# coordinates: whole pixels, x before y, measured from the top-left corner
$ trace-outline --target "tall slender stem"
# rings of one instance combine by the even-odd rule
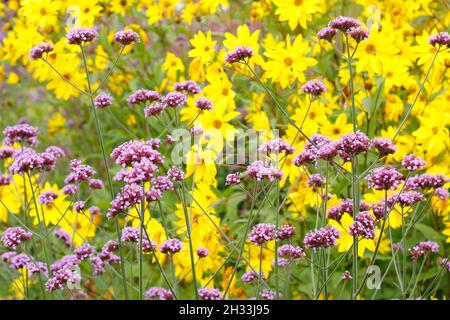
[[[422,91],[425,84],[431,71],[434,64],[437,56],[440,51],[439,47],[436,51],[436,52],[428,69],[424,79],[412,103],[408,109],[405,115],[405,116],[397,129],[392,139],[393,143],[400,132],[411,112],[420,95],[421,91]]]
[[[101,148],[103,160],[107,177],[108,185],[111,197],[114,198],[114,193],[112,185],[112,181],[110,176],[109,169],[103,137],[100,126],[92,92],[91,82],[89,74],[86,56],[84,45],[80,45],[86,77],[87,79],[91,110],[94,117],[94,121],[96,129],[97,135]],[[128,300],[128,292],[127,288],[125,268],[120,229],[117,219],[115,219],[117,239],[119,244],[119,250],[121,270],[123,288],[124,292],[125,299]]]

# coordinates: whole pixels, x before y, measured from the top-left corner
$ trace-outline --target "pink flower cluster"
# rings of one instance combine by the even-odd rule
[[[340,237],[339,230],[334,227],[330,226],[326,226],[318,230],[311,231],[306,234],[303,242],[305,247],[308,248],[313,249],[314,251],[320,248],[327,248],[335,245],[336,240]]]
[[[283,175],[283,170],[276,168],[267,161],[261,160],[256,160],[247,167],[247,172],[248,176],[257,180],[260,181],[264,179],[268,179],[271,181],[276,180],[280,180]]]
[[[32,237],[32,233],[27,231],[19,227],[11,227],[7,229],[6,229],[2,235],[0,239],[5,247],[15,249],[22,242],[28,240]]]
[[[241,46],[236,46],[235,49],[227,53],[225,57],[225,61],[230,64],[238,62],[246,61],[252,57],[253,55],[253,49],[249,47]]]

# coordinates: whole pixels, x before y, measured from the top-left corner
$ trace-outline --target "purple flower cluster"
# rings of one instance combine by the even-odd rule
[[[355,27],[357,28],[351,28],[347,33],[349,37],[353,39],[358,43],[365,40],[369,38],[369,31],[365,29],[360,27]]]
[[[107,213],[107,218],[111,219],[120,213],[125,212],[129,208],[137,204],[141,203],[143,195],[143,191],[141,186],[137,184],[126,184],[121,190],[117,196],[111,201],[111,206]]]
[[[280,240],[286,240],[291,238],[295,236],[296,232],[295,228],[292,224],[286,223],[282,225],[282,226],[278,228],[277,233],[277,238]]]
[[[39,196],[39,203],[45,206],[51,205],[58,197],[58,193],[57,195],[53,190],[44,190]]]
[[[289,143],[280,138],[276,138],[269,141],[263,144],[260,148],[260,152],[271,153],[280,154],[278,153],[283,153],[287,155],[293,154],[295,150],[294,146],[293,148]]]
[[[88,243],[84,243],[83,245],[79,247],[74,250],[74,253],[80,261],[86,260],[94,254],[94,248],[90,245]]]
[[[398,187],[402,180],[403,175],[396,170],[397,169],[383,167],[379,167],[372,170],[371,174],[367,178],[369,188],[373,188],[376,190],[394,190]]]
[[[238,185],[241,181],[240,174],[238,173],[231,173],[226,176],[226,185]]]
[[[202,288],[198,289],[198,294],[202,301],[203,300],[222,300],[222,295],[218,289],[205,287],[206,288]]]
[[[397,148],[392,142],[392,140],[385,138],[376,138],[372,140],[372,145],[378,152],[380,157],[382,157],[386,156],[390,154],[394,154],[397,150]]]
[[[374,239],[375,237],[375,227],[374,220],[371,215],[370,212],[366,211],[362,211],[357,214],[357,215],[355,220],[351,226],[350,227],[349,233],[353,236],[357,236],[368,239]]]
[[[181,82],[179,82],[175,83],[173,88],[174,88],[175,91],[182,92],[186,92],[184,93],[189,94],[193,95],[201,93],[201,89],[198,84],[195,81],[189,80]]]
[[[352,214],[353,212],[353,200],[351,199],[345,199],[339,203],[339,205],[331,207],[328,212],[327,215],[329,219],[332,219],[337,221],[340,222],[341,218],[345,213]],[[362,211],[368,211],[371,207],[366,203],[364,201],[360,201],[359,209]]]
[[[5,247],[15,249],[22,242],[28,240],[32,237],[32,233],[29,232],[19,227],[11,227],[7,229],[6,229],[2,235],[0,239]]]
[[[445,32],[440,32],[431,36],[428,41],[429,44],[436,47],[437,46],[442,47],[440,46],[445,46],[450,47],[450,37],[449,33]]]
[[[172,107],[174,108],[182,105],[186,103],[187,99],[186,95],[180,92],[174,91],[176,92],[170,92],[162,98],[162,103],[167,107]]]
[[[3,186],[10,185],[11,181],[12,181],[11,177],[7,174],[1,174],[0,177],[0,186]]]
[[[67,184],[75,183],[79,183],[84,181],[88,181],[95,173],[95,171],[91,166],[83,164],[80,160],[74,159],[75,160],[71,160],[70,164],[71,168],[71,171],[64,181]]]
[[[305,247],[313,249],[314,251],[320,248],[327,248],[335,245],[336,239],[338,239],[340,236],[339,230],[331,226],[327,226],[317,230],[311,231],[306,234],[303,242]]]
[[[51,271],[55,273],[55,272],[66,269],[72,269],[77,266],[81,263],[81,260],[74,254],[70,254],[64,256],[60,259],[54,262],[50,267]]]
[[[3,131],[3,133],[6,137],[2,143],[6,146],[12,146],[16,142],[23,144],[28,144],[32,146],[38,144],[37,137],[39,133],[39,129],[30,125],[26,123],[22,123],[12,126],[7,126]]]
[[[114,149],[111,154],[111,158],[115,160],[117,164],[123,167],[132,166],[137,163],[141,162],[142,159],[145,158],[149,160],[153,163],[159,164],[163,162],[163,156],[153,147],[155,146],[154,141],[150,140],[146,141],[135,140],[131,140],[124,143]]]
[[[203,258],[207,256],[208,256],[209,252],[209,250],[208,249],[203,247],[198,247],[200,248],[197,248],[196,252],[199,258]]]
[[[256,160],[247,167],[247,172],[248,176],[257,180],[258,181],[260,181],[265,178],[270,180],[271,181],[276,180],[280,180],[281,179],[283,175],[283,171],[280,169],[276,168],[268,162],[266,161],[260,160]]]
[[[73,209],[77,212],[82,212],[85,208],[85,202],[83,201],[75,201],[73,205]]]
[[[99,108],[105,108],[113,104],[113,98],[111,95],[102,92],[95,97],[94,102],[95,106]]]
[[[112,240],[108,240],[102,248],[101,252],[97,256],[93,256],[90,260],[90,262],[93,267],[93,275],[99,275],[105,272],[105,265],[108,264],[113,265],[111,264],[116,264],[120,262],[120,258],[113,253],[115,251],[119,249],[118,243]]]
[[[46,53],[52,52],[54,50],[54,46],[52,44],[44,42],[42,42],[33,47],[30,51],[29,54],[31,60],[36,60],[42,58],[45,52]]]
[[[397,198],[396,195],[395,195],[391,197],[396,197],[397,199],[397,202],[400,206],[405,207],[409,207],[415,204],[416,203],[424,200],[424,198],[422,194],[418,192],[414,191],[404,191],[399,194]]]
[[[322,29],[316,35],[318,39],[326,40],[330,42],[331,42],[334,37],[337,33],[337,30],[329,27],[326,27]]]
[[[408,179],[405,186],[407,190],[429,189],[432,188],[437,189],[442,187],[450,180],[445,175],[439,174],[434,175],[425,173],[426,174],[416,175]]]
[[[170,253],[172,254],[180,252],[183,248],[184,246],[180,240],[175,238],[171,239],[168,239],[164,242],[161,245],[159,251],[166,254]]]
[[[213,104],[212,100],[211,100],[207,98],[197,98],[196,101],[195,105],[198,109],[203,110],[209,111],[213,109]]]
[[[426,162],[419,157],[413,154],[409,154],[409,155],[404,156],[402,161],[401,163],[402,165],[406,170],[411,172],[416,171],[422,169],[426,166]]]
[[[245,271],[241,278],[242,282],[247,284],[251,283],[257,279],[259,278],[259,274],[252,270],[247,270],[249,271]],[[265,277],[263,274],[262,276],[263,280]]]
[[[293,259],[299,259],[305,256],[306,256],[306,254],[302,248],[298,246],[294,246],[290,244],[286,244],[281,246],[278,248],[278,255],[282,257],[289,257]]]
[[[245,61],[249,59],[253,56],[253,49],[249,47],[242,46],[238,46],[233,50],[231,51],[226,54],[225,59],[226,62],[231,64],[233,63]]]
[[[74,285],[80,282],[81,278],[80,274],[77,271],[69,269],[61,269],[54,273],[53,277],[49,279],[45,285],[47,291],[51,291],[60,290],[64,289],[64,286],[69,283],[73,285]]]
[[[157,92],[152,90],[143,89],[139,89],[129,96],[127,100],[130,105],[133,105],[141,103],[152,102],[158,101],[161,99],[161,95]]]
[[[170,291],[164,288],[158,287],[152,287],[147,290],[145,294],[146,298],[152,300],[156,299],[163,300],[173,300],[174,297]]]
[[[92,189],[103,189],[104,187],[103,181],[99,179],[90,179],[89,182],[89,187]]]
[[[121,31],[117,31],[114,36],[115,41],[125,46],[129,45],[135,42],[139,42],[140,39],[138,34],[135,32],[131,30],[119,30]]]
[[[327,89],[323,82],[316,80],[310,80],[303,85],[301,89],[302,89],[304,93],[309,94],[315,97],[318,96],[319,96],[326,92]]]
[[[167,172],[167,176],[170,180],[175,181],[180,181],[184,180],[185,176],[185,175],[182,169],[176,166],[172,166]]]
[[[255,244],[256,245],[262,245],[268,241],[273,240],[275,239],[276,235],[275,225],[271,224],[264,223],[260,223],[260,224],[255,225],[249,235],[249,240]]]
[[[67,41],[70,44],[75,45],[80,45],[93,41],[97,38],[98,34],[96,30],[93,28],[72,28],[72,29],[68,31],[66,35]]]
[[[351,17],[339,16],[329,22],[328,27],[339,30],[345,33],[354,28],[356,28],[360,27],[362,23],[358,20]]]
[[[325,184],[325,179],[319,174],[311,174],[308,179],[307,182],[310,187],[315,188],[322,188]]]
[[[424,255],[429,252],[434,252],[434,253],[439,251],[439,246],[436,242],[432,241],[423,241],[425,242],[421,242],[409,250],[411,257],[413,260],[417,260],[419,257]]]
[[[341,277],[341,279],[344,281],[348,281],[352,280],[352,277],[349,271],[345,270]]]
[[[367,152],[370,146],[370,141],[368,137],[363,133],[359,131],[354,132],[356,133],[349,133],[345,134],[338,140],[337,145],[337,152],[340,157],[345,161],[351,161],[353,157],[359,154],[359,153],[363,153]]]
[[[337,152],[337,144],[326,136],[320,134],[316,134],[311,137],[312,142],[307,142],[304,147],[304,150],[295,156],[293,160],[293,165],[300,166],[310,164],[316,164],[317,159],[321,159],[329,161],[336,156]]]
[[[156,102],[158,103],[153,103],[145,108],[144,111],[144,116],[148,118],[149,117],[156,116],[162,113],[165,109],[165,105],[162,103]]]

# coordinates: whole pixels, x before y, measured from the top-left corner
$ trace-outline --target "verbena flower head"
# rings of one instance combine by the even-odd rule
[[[170,92],[165,96],[162,99],[162,103],[163,103],[168,107],[178,107],[186,103],[187,102],[187,98],[186,95],[180,92],[174,91],[175,92]]]
[[[341,279],[344,281],[348,281],[352,280],[352,277],[349,271],[345,270],[341,277]]]
[[[69,269],[62,269],[55,273],[52,278],[49,279],[45,285],[47,291],[50,291],[61,290],[65,288],[63,287],[69,283],[73,285],[80,282],[81,278],[79,273],[77,271]]]
[[[203,247],[198,247],[200,248],[197,248],[196,252],[199,258],[203,258],[207,256],[208,256],[209,252],[209,250],[208,249]]]
[[[231,173],[226,176],[226,180],[225,183],[227,185],[238,185],[241,181],[240,174],[238,173]]]
[[[263,289],[261,292],[260,296],[262,300],[275,300],[277,293],[271,290],[267,289]],[[281,296],[281,293],[280,293],[277,295]]]
[[[82,212],[85,208],[85,202],[83,201],[77,201],[75,202],[74,202],[73,206],[74,210],[78,212]]]
[[[372,140],[372,145],[378,152],[380,157],[383,157],[390,154],[394,154],[397,150],[397,146],[392,143],[392,140],[385,138],[376,138]]]
[[[183,248],[184,246],[180,240],[175,238],[171,239],[168,239],[164,242],[161,245],[159,251],[166,254],[170,253],[172,254],[180,252]]]
[[[89,187],[92,189],[103,189],[104,187],[103,181],[99,179],[90,179],[89,182]]]
[[[353,214],[353,200],[351,199],[344,199],[336,206],[331,206],[327,214],[328,218],[340,222],[341,218],[343,214],[347,213],[351,215]],[[370,208],[369,204],[363,201],[360,201],[359,208],[360,211],[368,211]]]
[[[115,41],[123,45],[124,46],[129,45],[133,43],[141,41],[139,35],[135,32],[131,30],[120,30],[115,33],[114,37]]]
[[[415,204],[416,203],[424,200],[424,198],[422,194],[418,192],[414,191],[403,191],[397,196],[393,196],[397,198],[397,202],[400,206],[405,207],[409,207]]]
[[[161,95],[157,92],[152,90],[143,89],[139,89],[129,96],[127,100],[130,105],[133,105],[141,103],[152,102],[158,101],[161,99]]]
[[[95,97],[94,102],[95,106],[99,108],[105,108],[113,104],[113,97],[110,95],[106,93],[100,93]]]
[[[158,171],[158,167],[154,164],[150,160],[146,158],[142,158],[140,162],[136,162],[131,169],[123,169],[117,172],[113,179],[116,181],[123,181],[129,184],[140,184],[143,182],[147,182],[151,180],[156,172]]]
[[[85,28],[75,27],[77,28],[73,28],[67,32],[66,37],[68,43],[74,45],[80,45],[93,41],[97,38],[98,34],[96,30],[93,28]]]
[[[111,152],[111,158],[115,160],[117,164],[123,167],[132,166],[136,163],[141,162],[143,158],[146,158],[153,163],[159,164],[163,162],[163,156],[156,150],[155,150],[153,142],[151,140],[145,141],[136,140],[128,141],[117,147]]]
[[[268,179],[271,181],[275,180],[279,180],[281,179],[283,175],[283,171],[280,169],[276,168],[268,162],[263,160],[256,160],[247,167],[247,172],[248,176],[260,181],[263,179]]]
[[[30,51],[29,54],[31,60],[34,60],[42,58],[43,55],[53,51],[54,50],[54,46],[52,44],[44,42],[42,42],[33,47]]]
[[[326,86],[321,81],[317,80],[311,80],[307,82],[302,86],[303,93],[309,94],[315,97],[318,96],[319,96],[326,92]]]
[[[211,100],[207,98],[197,98],[196,101],[195,105],[198,109],[203,110],[209,111],[213,109],[213,105],[212,100]]]
[[[143,195],[143,191],[141,186],[137,184],[128,184],[123,187],[118,195],[111,202],[111,206],[107,213],[107,218],[110,219],[114,218],[117,215],[127,210],[131,207],[137,204],[141,203]]]
[[[317,163],[317,159],[321,159],[325,160],[330,161],[337,155],[337,142],[333,141],[328,137],[320,134],[316,134],[311,137],[311,142],[307,142],[304,147],[304,150],[295,156],[293,160],[293,164],[297,166],[312,164],[313,165]]]
[[[336,29],[330,28],[331,27],[326,27],[322,29],[316,35],[318,39],[326,40],[330,42],[332,41],[337,32]]]
[[[205,287],[206,288],[202,288],[198,289],[198,294],[202,301],[203,300],[222,300],[222,295],[218,289]]]
[[[50,268],[52,272],[56,272],[60,270],[71,268],[78,266],[81,262],[81,260],[74,254],[71,254],[64,256],[60,259],[56,261],[52,264]]]
[[[380,167],[372,170],[370,174],[367,178],[369,188],[373,188],[376,190],[395,190],[399,185],[402,180],[403,175],[396,170],[396,169],[384,167]]]
[[[426,166],[426,162],[419,157],[413,154],[409,154],[409,155],[404,156],[402,161],[401,163],[403,167],[405,167],[406,170],[411,172],[416,171],[422,169]]]
[[[21,151],[17,152],[14,156],[14,160],[10,167],[11,174],[17,174],[26,172],[30,172],[33,170],[40,170],[44,168],[44,158],[33,149],[29,148],[25,148]]]
[[[76,182],[79,183],[84,181],[88,181],[95,173],[95,171],[91,166],[83,164],[80,160],[75,159],[70,162],[71,167],[71,171],[64,181],[67,184]]]
[[[22,242],[28,240],[32,237],[32,233],[29,232],[19,227],[12,227],[5,230],[0,239],[5,247],[15,249]]]
[[[12,181],[11,177],[7,174],[1,174],[0,177],[0,186],[3,186],[10,185],[11,181]]]
[[[167,172],[167,176],[170,180],[175,181],[180,181],[184,180],[185,176],[185,175],[182,169],[176,166],[172,166]]]
[[[163,191],[172,190],[174,190],[174,185],[172,181],[166,176],[159,176],[152,180],[152,184],[153,188]]]
[[[193,136],[200,136],[204,133],[204,129],[203,126],[199,125],[198,125],[191,127],[190,132],[190,134]]]
[[[439,246],[436,242],[432,241],[423,241],[425,242],[421,242],[409,250],[412,260],[416,260],[421,256],[425,255],[426,253],[433,252],[435,253],[439,251]]]
[[[236,46],[235,49],[227,53],[225,57],[225,61],[230,64],[238,62],[248,61],[253,55],[253,49],[249,47],[241,46]]]
[[[125,227],[122,231],[122,242],[127,242],[138,243],[140,239],[140,229],[136,227]]]
[[[279,153],[283,153],[287,155],[293,154],[295,150],[295,148],[293,147],[287,142],[280,138],[276,138],[269,141],[265,143],[260,147],[259,151],[261,152],[279,154]]]
[[[436,189],[435,190],[435,195],[439,197],[442,201],[446,201],[448,200],[450,195],[449,191],[445,188],[444,187],[440,187]]]
[[[38,141],[37,142],[37,137],[39,133],[39,129],[30,125],[26,123],[23,123],[12,126],[7,126],[3,131],[3,133],[6,137],[3,143],[6,146],[12,146],[16,142],[23,144],[28,144],[32,146],[36,145]]]
[[[257,279],[259,278],[259,274],[252,270],[249,270],[245,271],[241,278],[242,282],[247,284],[251,283]],[[264,274],[263,277],[264,279]]]
[[[17,270],[27,268],[32,261],[31,257],[24,253],[20,253],[20,254],[15,255],[10,258],[10,265],[12,268]]]
[[[284,223],[286,224],[281,225],[277,231],[277,238],[280,240],[286,240],[291,238],[295,236],[296,232],[295,228],[292,224],[288,223]]]
[[[79,260],[86,260],[91,257],[94,253],[94,248],[90,245],[88,243],[84,243],[83,245],[79,247],[74,250],[74,254],[76,255]]]
[[[360,27],[362,23],[358,20],[351,17],[339,16],[337,17],[331,21],[329,23],[328,27],[339,30],[345,33],[346,33],[351,29]]]
[[[145,117],[149,117],[156,116],[162,113],[166,108],[166,106],[162,103],[158,103],[158,102],[150,105],[144,109],[144,113]]]
[[[186,92],[184,93],[189,94],[193,95],[198,94],[201,92],[201,88],[200,87],[196,82],[191,80],[189,80],[182,82],[178,82],[174,84],[174,90],[180,92]]]
[[[294,246],[290,244],[287,244],[283,245],[278,248],[278,252],[279,256],[284,257],[289,257],[293,259],[299,259],[305,256],[306,256],[306,254],[302,248],[298,246]]]
[[[174,297],[170,291],[164,288],[158,287],[151,287],[150,289],[146,291],[145,296],[147,299],[152,300],[156,299],[163,300],[173,300]]]
[[[450,47],[450,37],[449,33],[445,32],[440,32],[431,36],[428,41],[429,44],[436,47],[437,45],[438,47],[445,46]]]
[[[357,215],[355,220],[351,226],[350,227],[349,233],[354,236],[356,236],[367,239],[374,239],[375,237],[375,224],[371,214],[367,211],[362,211],[357,214]]]
[[[76,185],[72,184],[68,184],[64,186],[61,192],[62,194],[67,195],[72,195],[76,194],[76,193],[78,189]]]
[[[315,188],[322,188],[325,184],[325,179],[319,174],[311,174],[308,179],[307,182],[310,187]]]
[[[334,227],[330,226],[326,226],[318,230],[311,231],[306,234],[303,243],[306,248],[310,248],[314,250],[321,248],[327,248],[335,245],[336,240],[338,239],[340,235],[339,230]]]
[[[58,159],[65,156],[65,153],[63,149],[59,147],[55,146],[50,146],[45,149],[45,153],[49,153],[50,154],[56,159]]]
[[[337,152],[340,157],[345,161],[351,161],[352,158],[358,154],[367,152],[370,146],[370,141],[368,137],[363,133],[359,131],[354,132],[356,133],[349,133],[345,134],[338,140],[337,145]]]
[[[0,160],[4,160],[7,159],[12,158],[12,157],[16,151],[17,150],[11,147],[2,147],[0,150]]]
[[[44,190],[39,196],[39,203],[45,206],[52,204],[58,197],[58,193],[57,195],[53,190]]]
[[[348,36],[353,39],[358,43],[365,40],[369,38],[369,31],[365,29],[360,27],[356,27],[351,29],[347,32]]]
[[[261,223],[256,225],[255,225],[249,235],[249,240],[255,244],[256,245],[262,245],[266,243],[268,241],[274,240],[276,236],[275,225],[266,223]]]

